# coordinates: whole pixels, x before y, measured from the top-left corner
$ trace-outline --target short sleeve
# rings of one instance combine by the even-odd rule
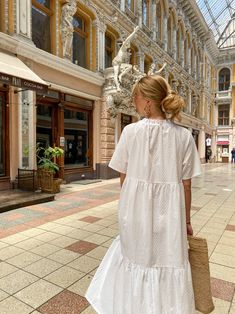
[[[183,160],[182,179],[184,180],[189,179],[193,177],[201,174],[201,164],[198,152],[196,147],[195,142],[191,134],[190,135],[190,136],[185,153]]]
[[[109,164],[109,167],[121,173],[126,173],[127,169],[128,157],[127,143],[126,138],[126,132],[124,127],[124,130],[123,130],[120,138],[113,155]]]

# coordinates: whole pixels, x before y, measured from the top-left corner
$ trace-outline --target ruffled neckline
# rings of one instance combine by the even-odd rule
[[[159,125],[161,124],[170,123],[170,120],[168,119],[157,119],[143,118],[144,119],[140,120],[142,123],[149,124],[154,124]]]

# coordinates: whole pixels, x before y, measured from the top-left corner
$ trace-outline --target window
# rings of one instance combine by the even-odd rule
[[[42,147],[46,147],[51,146],[53,145],[53,141],[52,128],[53,130],[52,121],[52,106],[48,106],[44,104],[37,104],[37,143]]]
[[[48,52],[51,52],[51,19],[52,13],[50,0],[32,0],[32,39],[35,45],[40,49],[44,50]]]
[[[105,34],[105,68],[112,67],[112,61],[114,57],[114,41],[112,37],[108,34]]]
[[[222,91],[229,90],[230,86],[230,70],[226,68],[222,68],[224,69],[220,70],[219,75],[219,91]]]
[[[65,168],[78,168],[91,165],[92,161],[91,154],[91,144],[89,139],[90,135],[89,127],[91,116],[91,111],[83,111],[80,109],[74,109],[66,108],[64,111],[64,125],[65,147]]]
[[[127,5],[128,9],[131,9],[129,10],[134,11],[134,1],[132,0],[127,0]]]
[[[229,117],[230,105],[219,105],[218,110],[218,125],[223,126],[228,126],[229,124]]]
[[[88,36],[87,31],[87,27],[86,22],[84,18],[79,16],[75,16],[73,19],[74,32],[73,37],[73,63],[74,63],[86,69],[88,65],[87,58],[88,53],[87,52],[87,38]]]
[[[149,27],[149,1],[147,0],[143,0],[142,5],[142,12],[143,24],[148,27]]]

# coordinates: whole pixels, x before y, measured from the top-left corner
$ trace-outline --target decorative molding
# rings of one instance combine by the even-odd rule
[[[74,77],[97,85],[102,86],[104,82],[104,78],[99,74],[83,68],[72,63],[71,62],[59,57],[46,52],[37,48],[32,45],[23,42],[17,38],[8,35],[0,32],[0,49],[4,50],[23,57],[31,60],[35,60],[35,54],[37,57],[37,63],[43,65],[61,72],[69,74]]]

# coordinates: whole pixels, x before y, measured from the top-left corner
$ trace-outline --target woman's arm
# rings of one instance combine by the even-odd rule
[[[188,180],[182,180],[184,188],[185,202],[186,216],[187,234],[189,235],[193,235],[193,230],[191,224],[190,216],[191,204],[191,179],[186,179]]]
[[[120,173],[120,183],[122,188],[122,186],[126,176],[126,174],[122,173]]]

